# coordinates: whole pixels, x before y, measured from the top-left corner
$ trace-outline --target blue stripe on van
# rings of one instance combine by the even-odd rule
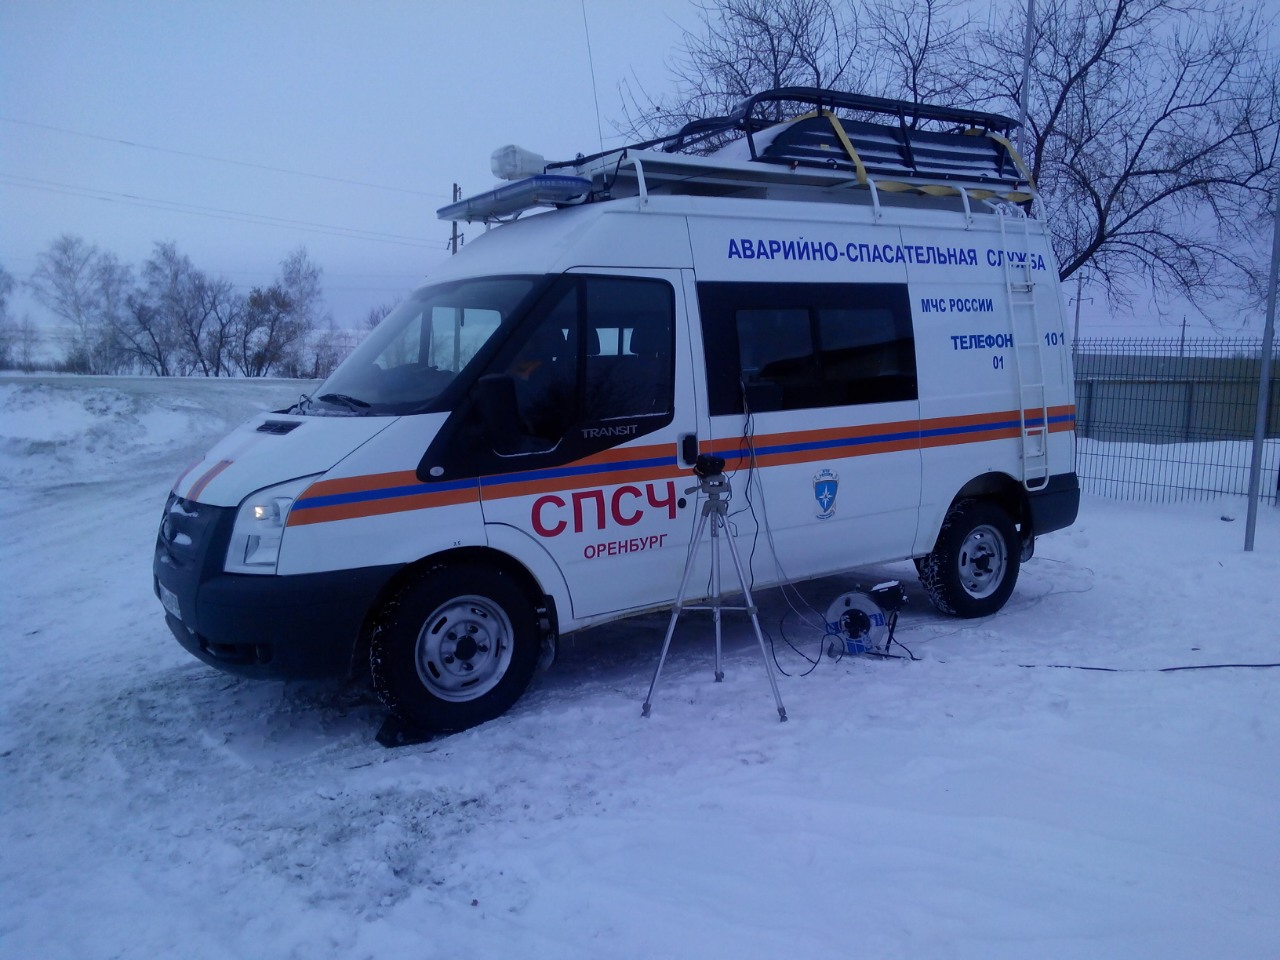
[[[661,457],[611,462],[528,471],[497,476],[482,477],[480,481],[482,487],[493,487],[522,482],[558,479],[579,476],[587,476],[640,469],[671,466],[675,464],[674,455]]]
[[[330,506],[339,505],[431,493],[446,492],[476,486],[475,478],[470,479],[439,483],[419,483],[408,485],[310,497],[296,502],[291,509],[295,511]]]

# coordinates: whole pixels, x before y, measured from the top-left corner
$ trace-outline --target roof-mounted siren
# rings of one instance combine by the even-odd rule
[[[505,145],[491,154],[491,170],[496,177],[509,182],[490,191],[467,198],[438,209],[437,215],[441,220],[492,223],[517,216],[533,208],[558,206],[583,201],[592,188],[591,180],[570,176],[545,174],[546,161],[543,156],[515,145]]]
[[[541,155],[513,144],[509,144],[498,148],[491,155],[491,171],[498,179],[513,181],[544,174],[547,160]]]

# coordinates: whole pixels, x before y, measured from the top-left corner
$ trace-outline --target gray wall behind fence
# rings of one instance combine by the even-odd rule
[[[1254,433],[1260,372],[1260,340],[1229,340],[1205,341],[1081,341],[1076,352],[1076,428],[1078,437],[1103,441],[1133,441],[1147,443],[1176,443],[1215,440],[1250,440]],[[1280,366],[1273,359],[1267,437],[1280,437]],[[1136,352],[1144,347],[1150,350],[1184,351],[1184,355]]]

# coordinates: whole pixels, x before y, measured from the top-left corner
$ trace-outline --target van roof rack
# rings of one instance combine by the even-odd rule
[[[1030,173],[1008,138],[1019,122],[1006,116],[969,109],[921,104],[811,87],[786,87],[760,92],[742,101],[728,115],[694,120],[669,135],[566,161],[547,163],[534,155],[542,171],[522,180],[439,209],[440,219],[497,222],[538,206],[560,206],[648,193],[795,197],[801,191],[806,199],[864,203],[854,191],[863,187],[878,206],[880,191],[939,197],[959,197],[968,213],[970,200],[1000,199],[1020,204],[1035,199]],[[791,114],[797,106],[810,108],[798,115]]]
[[[804,104],[820,113],[841,110],[854,114],[895,117],[902,137],[900,142],[908,159],[911,153],[911,130],[917,130],[921,122],[940,122],[974,131],[994,132],[1006,138],[1021,124],[1015,119],[1002,115],[973,110],[888,99],[821,88],[791,86],[764,91],[742,100],[728,115],[694,120],[671,134],[630,145],[627,149],[648,149],[656,147],[667,153],[685,152],[716,136],[737,132],[744,133],[754,159],[758,159],[753,135],[770,127],[803,119],[800,115],[786,119],[776,109],[773,116],[762,116],[757,113],[760,106]],[[588,161],[615,151],[604,151],[581,159]],[[890,129],[886,124],[872,124]]]

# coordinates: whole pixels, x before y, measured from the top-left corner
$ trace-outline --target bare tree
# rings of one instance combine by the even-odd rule
[[[866,6],[866,25],[861,35],[862,56],[869,56],[874,64],[865,77],[869,91],[888,98],[935,104],[954,104],[968,99],[969,73],[956,67],[968,60],[967,37],[972,25],[963,0],[878,0]]]
[[[1137,284],[1202,306],[1261,287],[1259,266],[1249,255],[1249,245],[1276,180],[1280,106],[1276,57],[1263,45],[1268,25],[1260,5],[1244,5],[1226,0],[1050,0],[1036,8],[1029,116],[1032,147],[1027,159],[1049,212],[1063,279],[1084,268],[1120,300]],[[973,73],[984,104],[1015,112],[1020,93],[1021,27],[1013,14],[974,44]]]
[[[309,376],[312,366],[305,354],[309,338],[318,323],[331,319],[323,312],[323,299],[320,281],[322,270],[309,257],[304,247],[299,247],[281,260],[279,276],[271,286],[254,288],[245,301],[235,327],[232,350],[236,366],[244,376]]]
[[[284,362],[289,348],[296,342],[298,334],[293,322],[294,304],[278,284],[264,288],[254,288],[247,297],[233,347],[233,359],[242,375],[252,377],[268,376]]]
[[[0,319],[9,319],[9,309],[8,302],[10,297],[16,286],[16,282],[11,274],[0,264]]]
[[[1276,54],[1265,45],[1272,23],[1259,0],[1039,0],[1036,13],[1030,87],[1030,167],[1049,214],[1062,279],[1084,270],[1120,302],[1137,287],[1207,306],[1234,295],[1256,293],[1261,288],[1255,230],[1267,224],[1268,192],[1280,188],[1277,161],[1280,109]],[[634,133],[669,132],[689,118],[723,113],[730,103],[757,90],[800,82],[855,89],[893,98],[973,106],[1017,116],[1021,91],[1025,7],[1010,3],[1002,20],[975,31],[963,4],[948,0],[870,0],[856,30],[850,0],[722,0],[698,4],[700,26],[685,35],[681,56],[669,67],[675,90],[663,100],[628,101],[620,127]]]
[[[125,316],[120,328],[120,335],[124,350],[137,365],[157,376],[173,376],[178,374],[177,356],[180,344],[164,312],[141,290],[135,290],[128,295]]]
[[[280,343],[280,353],[275,373],[295,377],[308,377],[312,375],[306,352],[311,337],[319,324],[332,322],[332,318],[324,310],[321,282],[322,269],[310,259],[305,247],[301,245],[282,260],[277,284],[291,305],[286,321],[278,331],[283,338]]]
[[[388,314],[398,306],[401,301],[400,299],[390,299],[370,308],[364,319],[364,327],[368,330],[372,330],[377,327]]]
[[[77,236],[63,235],[41,254],[29,285],[39,300],[73,329],[64,367],[78,372],[113,373],[132,366],[159,375],[306,375],[315,359],[307,354],[309,333],[324,320],[320,269],[300,246],[281,261],[279,276],[271,286],[242,297],[227,279],[205,274],[172,241],[156,243],[135,284],[132,269]]]
[[[245,298],[237,292],[227,278],[218,278],[206,282],[200,290],[202,307],[207,316],[203,346],[204,354],[213,376],[229,376],[233,374],[232,348],[245,306]]]
[[[670,94],[653,98],[640,89],[623,88],[623,120],[617,127],[629,136],[650,137],[671,132],[690,120],[727,114],[742,99],[758,91],[788,86],[858,86],[868,65],[854,58],[859,36],[853,5],[843,0],[696,0],[699,26],[684,33],[681,52],[667,66],[675,87]]]
[[[291,342],[285,345],[284,364],[288,376],[307,376],[307,364],[303,356],[312,333],[319,325],[332,322],[332,317],[325,312],[321,283],[322,269],[310,259],[305,246],[300,246],[288,254],[280,263],[279,285],[293,304],[289,327],[293,335]]]
[[[18,286],[16,279],[0,265],[0,367],[13,367],[30,371],[34,366],[36,349],[40,341],[40,332],[30,315],[24,313],[20,321],[11,314],[9,299]]]
[[[171,242],[156,243],[152,257],[142,266],[141,287],[133,299],[129,324],[134,353],[150,367],[181,375],[219,376],[230,372],[227,354],[241,302],[228,280],[210,277],[201,271]]]
[[[130,271],[111,254],[102,251],[78,236],[63,234],[46,251],[38,255],[36,268],[27,283],[35,298],[70,327],[71,337],[66,364],[71,369],[89,373],[115,373],[125,363],[115,331],[124,311],[124,299],[131,282]]]
[[[121,333],[128,316],[128,299],[133,290],[134,280],[132,268],[118,259],[115,254],[103,251],[95,259],[92,276],[96,297],[98,316],[96,342],[89,366],[102,373],[121,373],[130,363]]]
[[[17,323],[16,332],[15,362],[20,369],[31,370],[35,368],[37,348],[41,340],[40,330],[30,316],[24,313],[22,320]]]
[[[295,318],[305,326],[311,326],[319,320],[323,305],[321,282],[322,269],[310,259],[305,246],[300,246],[288,254],[280,263],[279,285],[293,303]]]
[[[9,315],[8,300],[15,287],[15,279],[0,265],[0,368],[6,368],[15,365],[19,333],[18,326]]]
[[[304,376],[311,379],[322,379],[328,376],[352,351],[367,331],[340,327],[330,318],[324,326],[314,331],[310,339],[308,353],[310,360],[308,368]]]
[[[29,285],[35,297],[57,317],[72,325],[74,338],[81,343],[89,339],[96,317],[96,293],[93,280],[93,265],[99,254],[98,249],[80,237],[64,233],[50,245],[49,249],[37,256],[37,266],[30,278]]]

